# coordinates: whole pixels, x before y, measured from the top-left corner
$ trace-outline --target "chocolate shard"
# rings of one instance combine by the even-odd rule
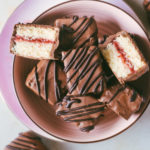
[[[52,105],[56,104],[56,103],[61,101],[67,92],[66,81],[66,76],[63,70],[63,67],[61,63],[57,61],[53,60],[41,60],[32,70],[28,75],[25,83],[27,87],[31,89],[32,91],[41,97],[45,100]]]
[[[119,84],[117,84],[115,85],[104,91],[104,92],[99,100],[99,101],[107,104],[108,108],[109,108],[113,111],[118,115],[121,116],[127,120],[131,115],[139,110],[143,99],[134,89],[126,85],[127,86],[123,86]]]
[[[59,47],[64,50],[67,50],[71,48],[83,47],[84,46],[93,45],[97,44],[98,38],[97,40],[97,35],[98,31],[96,22],[94,19],[94,17],[90,17],[84,16],[85,17],[71,16],[73,17],[68,17],[57,19],[56,20],[54,24],[55,26],[60,28],[60,43]]]
[[[106,86],[104,76],[103,70],[101,64],[102,64],[102,60],[99,53],[99,48],[95,46],[91,46],[89,47],[79,48],[66,52],[62,52],[62,59],[64,63],[65,68],[64,69],[65,72],[67,77],[67,83],[70,96],[71,95],[83,95],[92,94],[100,96]]]
[[[76,124],[81,131],[83,132],[87,132],[93,129],[100,117],[104,115],[103,114],[105,110],[105,104],[90,96],[82,96],[84,97],[76,96],[66,96],[63,100],[63,102],[59,104],[57,111],[56,109],[56,114],[64,119],[64,121]]]
[[[43,144],[41,140],[36,134],[31,131],[26,132],[22,133],[19,136],[8,145],[6,146],[4,150],[47,150],[47,149]]]

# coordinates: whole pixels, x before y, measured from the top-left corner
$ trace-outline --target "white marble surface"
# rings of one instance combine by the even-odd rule
[[[44,142],[48,145],[47,146],[51,147],[51,150],[81,150],[79,149],[85,150],[92,150],[90,149],[99,150],[101,149],[106,150],[148,150],[150,146],[150,121],[149,117],[150,111],[150,106],[149,106],[141,118],[131,127],[127,130],[121,134],[115,137],[105,141],[91,144],[76,144],[64,142],[60,142],[50,141],[46,139],[43,138]],[[6,145],[13,139],[17,136],[19,132],[22,132],[28,130],[22,123],[17,120],[15,116],[11,113],[9,109],[6,105],[4,101],[0,95],[0,150],[3,150],[4,146]],[[13,11],[23,0],[0,0],[0,32],[4,24],[9,16]],[[150,31],[150,26],[147,22],[142,5],[143,0],[123,0],[126,2],[133,8],[140,18],[148,31]],[[105,0],[108,1],[112,1],[110,0]],[[119,3],[120,0],[118,0]]]

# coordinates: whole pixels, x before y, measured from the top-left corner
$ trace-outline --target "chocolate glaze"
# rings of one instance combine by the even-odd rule
[[[127,86],[122,86],[118,84],[117,84],[104,91],[99,101],[107,104],[108,108],[109,108],[117,114],[121,116],[126,119],[130,119],[129,118],[133,113],[138,111],[143,100],[143,98],[132,88],[126,85]]]
[[[55,90],[55,94],[57,101],[57,102],[62,101],[60,100],[64,97],[62,97],[60,85],[58,79],[57,67],[57,63],[55,60],[54,67],[54,82]]]
[[[33,132],[29,131],[30,132],[27,132],[20,134],[21,135],[14,140],[8,145],[5,148],[5,150],[46,150],[45,146],[42,143],[39,137],[36,136]]]
[[[74,48],[81,47],[84,45],[90,45],[97,44],[97,26],[95,21],[93,17],[87,18],[89,17],[85,16],[80,18],[78,16],[74,16],[72,17],[68,17],[57,19],[56,20],[54,24],[56,26],[60,28],[61,28],[60,39],[60,49],[67,50],[71,48]]]
[[[88,21],[82,29],[73,39],[73,44],[75,44],[84,33],[92,23],[93,22],[93,18],[91,16]],[[77,31],[79,30],[75,30],[75,32]],[[85,18],[83,21],[84,23]],[[82,22],[81,25],[79,27],[83,24]],[[77,29],[78,29],[78,28],[77,27]]]
[[[37,69],[37,65],[35,68],[35,75],[37,87],[39,96],[40,96],[40,85],[38,76]]]
[[[66,84],[66,77],[63,71],[63,68],[61,63],[55,60],[43,60],[39,62],[35,67],[29,74],[26,80],[26,86],[28,87],[38,95],[39,95],[40,92],[40,96],[48,102],[53,105],[58,102],[62,100],[67,91]]]
[[[97,99],[94,98],[90,96],[82,96],[84,97],[76,96],[66,96],[63,100],[63,101],[56,111],[56,114],[64,119],[64,121],[69,122],[76,123],[80,130],[84,132],[88,132],[88,131],[93,129],[96,122],[103,113],[105,109],[105,105],[101,102],[98,102]]]
[[[99,49],[97,47],[93,46],[87,46],[89,47],[78,48],[71,51],[66,52],[62,52],[63,59],[65,67],[64,70],[66,72],[67,78],[67,82],[69,90],[69,93],[73,95],[86,95],[90,93],[94,93],[95,94],[100,95],[105,87],[106,84],[105,83],[104,74],[101,66],[102,60],[99,53]],[[103,82],[103,84],[99,84],[102,82]]]
[[[138,95],[138,94],[133,88],[133,93],[130,99],[131,102],[134,102],[136,99]]]
[[[46,102],[48,102],[48,89],[47,78],[50,65],[52,61],[48,61],[45,71],[44,80],[44,86],[45,94]],[[37,69],[37,66],[36,67]],[[37,79],[36,78],[36,80],[37,80]]]
[[[94,129],[94,127],[93,126],[90,126],[86,127],[79,129],[83,132],[87,132]]]
[[[111,98],[108,103],[109,103],[114,100],[119,93],[123,91],[126,87],[127,86],[124,86],[117,89],[117,90]]]

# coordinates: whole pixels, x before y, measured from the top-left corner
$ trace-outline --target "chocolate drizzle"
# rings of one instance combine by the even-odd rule
[[[72,23],[67,27],[69,28],[80,18],[77,16],[73,16],[73,20]]]
[[[70,94],[75,90],[78,85],[80,80],[82,79],[90,72],[89,76],[88,77],[83,85],[82,89],[80,91],[79,95],[85,95],[88,91],[94,84],[96,82],[100,79],[100,81],[103,77],[103,72],[101,72],[91,81],[91,79],[95,72],[97,68],[98,67],[100,66],[102,61],[101,60],[100,58],[96,59],[91,65],[89,65],[93,58],[98,52],[98,48],[96,47],[94,47],[92,51],[88,55],[87,53],[90,47],[85,47],[81,48],[77,48],[66,66],[64,70],[66,73],[71,69],[75,71],[69,76],[71,77],[67,78],[67,83],[70,82],[77,73],[82,66],[83,66],[83,68],[78,77],[76,77],[76,78],[69,89]],[[99,85],[99,81],[94,90],[94,94],[96,93],[99,88],[98,87],[102,85],[100,83]],[[69,56],[68,53],[71,54],[69,53],[71,52],[67,52],[67,53],[64,57],[65,59]],[[101,91],[102,93],[104,85],[102,86]],[[91,85],[88,85],[90,81],[92,82],[89,84]]]
[[[34,146],[36,146],[36,144],[32,142],[21,139],[18,138],[17,141],[18,141],[30,144]]]
[[[90,39],[97,36],[97,32],[94,32],[91,36],[84,41],[81,45],[77,47],[77,49],[81,49],[80,48],[85,46],[86,43],[90,41]],[[64,57],[62,59],[63,62],[69,55],[72,51],[71,49],[69,50],[68,51]]]
[[[83,20],[78,27],[74,30],[73,29],[71,30],[67,30],[73,33],[77,32],[85,22],[87,19],[87,17],[85,15]],[[71,28],[71,26],[79,20],[79,17],[77,16],[73,16],[73,20],[72,23],[66,28]]]
[[[9,145],[7,145],[7,148],[11,150],[31,150],[27,148],[20,148]],[[36,148],[36,150],[37,150],[37,149]]]
[[[122,86],[124,87],[119,88],[109,101],[108,103],[110,103],[118,94],[124,90],[125,90],[126,86]]]
[[[40,97],[40,84],[38,74],[37,70],[37,66],[36,64],[35,71],[35,77],[38,90],[39,95]]]
[[[93,21],[93,17],[90,17],[89,20],[79,33],[75,36],[73,40],[73,44],[75,44],[83,34],[88,28],[92,23]],[[83,22],[85,20],[84,18]]]
[[[58,79],[58,72],[57,74],[58,67],[57,69],[58,62],[54,60],[49,60],[45,69],[44,78],[44,90],[46,102],[48,102],[48,96],[49,98],[48,89],[48,77],[49,69],[51,64],[54,63],[54,84],[55,92],[56,100],[57,102],[62,101],[60,100],[64,97],[63,96],[61,92],[60,81]],[[40,89],[41,91],[40,86],[39,78],[38,75],[39,77],[37,70],[37,66],[36,64],[35,71],[36,82],[37,86],[39,95],[40,95]]]
[[[48,85],[47,78],[50,65],[52,61],[50,61],[52,60],[48,61],[47,66],[45,70],[44,81],[44,88],[45,94],[46,102],[48,102]]]
[[[34,145],[27,142],[27,140],[24,144],[21,144],[20,142],[15,141],[11,143],[17,144],[15,145],[17,146],[21,146],[28,149],[37,150],[37,148],[31,147],[36,145],[37,144]],[[31,144],[29,145],[28,145],[25,144],[26,143]],[[33,146],[29,146],[31,145],[32,145]],[[22,150],[21,147],[20,149]]]
[[[74,46],[79,40],[86,31],[87,31],[94,21],[93,17],[88,18],[87,16],[84,16],[82,21],[81,22],[76,28],[77,29],[73,29],[72,26],[77,23],[80,18],[77,16],[73,16],[72,20],[73,20],[68,26],[64,24],[61,27],[61,38],[59,39],[63,39],[65,37],[69,40],[69,43],[66,44],[68,48],[70,48],[74,47]],[[87,39],[79,46],[77,47],[79,48],[83,47],[86,43],[90,41],[91,38],[94,38],[93,45],[95,41],[96,45],[98,43],[97,40],[97,29],[98,28],[94,29],[94,33],[91,34],[89,38],[88,36]],[[65,36],[67,36],[68,34],[68,37]],[[64,46],[63,47],[64,49]]]
[[[95,128],[93,127],[95,126],[89,126],[79,129],[83,132],[87,132]]]
[[[81,103],[82,100],[78,98],[72,98],[68,96],[66,102],[66,100],[65,98],[66,104],[66,108],[69,108],[66,110],[57,111],[57,115],[62,116],[60,115],[66,116],[68,116],[63,119],[67,122],[80,122],[85,121],[94,120],[97,118],[94,118],[88,117],[88,115],[96,113],[103,111],[104,111],[105,106],[104,106],[102,102],[97,102],[81,106],[77,107],[71,108],[71,105],[74,103]],[[86,118],[81,118],[80,120],[80,117],[84,117]]]
[[[55,91],[55,95],[58,103],[59,102],[60,102],[62,97],[61,94],[61,90],[58,80],[57,66],[57,62],[55,60],[54,62],[54,81]]]
[[[120,92],[124,91],[127,87],[127,85],[124,86],[119,88],[109,101],[108,103],[109,103],[114,100],[112,99],[116,99],[115,98]],[[132,90],[133,92],[130,98],[130,102],[134,102],[136,99],[138,94],[133,88]]]
[[[133,93],[130,99],[131,102],[134,102],[136,99],[138,94],[137,93],[133,88]]]
[[[22,137],[23,137],[34,140],[40,140],[40,138],[35,136],[28,136],[24,134],[20,133],[19,136]]]
[[[29,136],[23,134],[19,134],[21,135],[16,139],[14,141],[13,140],[11,144],[7,145],[7,148],[11,150],[32,150],[30,149],[34,150],[38,150],[37,143],[36,145],[36,140],[38,140],[39,142],[40,138],[39,137]],[[30,138],[31,141],[29,141]],[[22,137],[24,138],[21,138]]]

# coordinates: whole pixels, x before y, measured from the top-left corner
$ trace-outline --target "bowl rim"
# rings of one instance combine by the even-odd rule
[[[128,129],[136,123],[143,114],[147,108],[150,102],[150,98],[146,99],[147,103],[145,107],[141,113],[137,118],[137,119],[124,129],[121,131],[113,135],[106,138],[100,139],[101,140],[87,141],[88,142],[84,141],[84,142],[73,140],[75,141],[69,140],[70,139],[60,137],[53,134],[47,131],[37,123],[35,122],[27,112],[24,107],[18,95],[18,93],[16,87],[14,73],[15,75],[14,71],[15,66],[16,56],[14,56],[13,65],[13,79],[14,87],[16,94],[16,95],[21,106],[26,115],[27,115],[32,122],[42,130],[48,134],[56,138],[57,139],[68,142],[72,143],[85,144],[90,143],[94,143],[104,141],[112,138],[118,135],[119,135]],[[59,6],[69,3],[80,1],[93,1],[103,3],[116,8],[123,12],[128,16],[134,20],[144,32],[148,40],[149,40],[149,37],[147,32],[143,26],[131,15],[127,12],[121,8],[115,5],[105,1],[99,0],[67,0],[67,1],[59,3],[59,4],[53,6],[46,10],[37,17],[34,19],[32,23],[34,23],[43,15],[49,11]]]

